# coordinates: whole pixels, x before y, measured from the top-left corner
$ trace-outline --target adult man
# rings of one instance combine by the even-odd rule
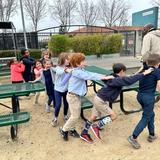
[[[160,30],[156,30],[154,26],[155,25],[149,24],[148,24],[144,26],[144,36],[143,41],[142,48],[141,52],[143,60],[145,60],[145,56],[146,58],[148,53],[152,54],[152,53],[156,54],[160,54]]]

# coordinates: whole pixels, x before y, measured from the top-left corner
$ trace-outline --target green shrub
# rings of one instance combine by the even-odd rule
[[[0,53],[0,58],[7,57],[15,57],[15,54],[14,50],[1,50]],[[40,59],[41,57],[41,50],[37,49],[29,49],[30,55],[32,57],[36,59]],[[21,56],[20,50],[18,50],[16,51],[16,55],[19,59]]]
[[[58,56],[61,52],[65,52],[65,51],[69,50],[69,41],[68,39],[69,37],[65,35],[53,35],[49,41],[48,45],[49,49],[53,54],[54,56]]]
[[[78,35],[73,37],[69,37],[65,35],[60,35],[52,36],[50,40],[48,45],[50,50],[51,50],[54,55],[54,56],[58,56],[60,52],[65,52],[69,50],[73,50],[75,52],[81,52],[85,54],[86,55],[91,55],[95,54],[95,55],[99,56],[102,54],[116,53],[120,52],[122,45],[122,35],[120,34],[102,35],[98,34],[100,35]]]
[[[113,34],[111,35],[90,35],[76,36],[72,38],[70,38],[70,48],[71,48],[76,52],[82,52],[86,54],[87,55],[96,54],[98,56],[102,55],[100,54],[104,54],[115,53],[120,52],[122,45],[122,36],[119,34]]]

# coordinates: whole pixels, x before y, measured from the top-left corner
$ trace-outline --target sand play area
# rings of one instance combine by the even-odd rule
[[[141,145],[141,149],[137,150],[133,149],[126,139],[131,133],[139,119],[141,115],[141,112],[128,115],[124,115],[121,111],[118,103],[113,105],[114,110],[118,116],[117,120],[110,124],[106,125],[105,129],[101,132],[102,142],[94,137],[90,130],[91,135],[94,140],[94,144],[89,144],[81,140],[76,138],[70,137],[68,142],[64,142],[59,133],[59,127],[64,124],[62,113],[60,113],[59,120],[59,126],[58,126],[54,128],[51,126],[51,122],[53,115],[53,108],[50,113],[45,113],[44,104],[46,100],[45,94],[42,92],[40,96],[40,101],[41,106],[33,106],[33,102],[34,94],[29,101],[25,97],[20,100],[20,105],[21,111],[27,111],[31,113],[31,120],[27,123],[19,125],[18,139],[16,141],[12,141],[10,137],[10,127],[0,127],[0,160],[145,160],[159,160],[160,158],[159,150],[160,146],[160,101],[155,108],[156,118],[155,122],[156,126],[156,132],[159,137],[155,142],[151,143],[147,142],[147,138],[148,134],[146,129],[140,136],[139,141]],[[125,92],[125,107],[130,108],[135,108],[140,107],[136,100],[136,92],[129,92],[126,94]],[[84,122],[80,119],[76,130],[80,132],[83,126]],[[9,113],[10,110],[0,106],[0,113]],[[0,102],[10,105],[10,99],[1,99]],[[91,100],[94,94],[93,89],[90,89],[88,95]],[[91,110],[86,110],[85,115],[87,118],[90,114]]]

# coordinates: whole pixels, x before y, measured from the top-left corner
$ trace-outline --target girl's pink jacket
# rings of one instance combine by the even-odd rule
[[[25,65],[21,63],[17,63],[19,64],[13,64],[10,66],[11,74],[11,80],[12,82],[23,81],[24,80],[22,75],[22,71],[23,73],[25,69]]]
[[[44,68],[34,68],[35,79],[39,78],[41,73],[43,69]]]

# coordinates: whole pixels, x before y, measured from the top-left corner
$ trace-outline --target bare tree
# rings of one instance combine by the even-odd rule
[[[7,21],[8,22],[10,18],[11,17],[16,13],[17,5],[17,0],[0,0],[0,21],[5,22],[3,21]]]
[[[121,22],[125,22],[127,20],[126,17],[127,13],[128,15],[128,11],[130,7],[129,6],[125,0],[100,0],[99,7],[100,5],[101,17],[102,21],[106,24],[105,25],[110,27],[114,25],[119,25],[123,23]]]
[[[70,25],[73,20],[74,16],[74,13],[77,8],[77,1],[75,0],[53,0],[53,4],[51,5],[50,6],[50,10],[53,20],[54,18],[56,22],[57,21],[60,25],[64,26],[65,25]]]
[[[97,21],[99,14],[99,10],[98,6],[94,4],[92,0],[80,0],[79,3],[79,7],[78,11],[81,18],[82,23],[84,23],[86,25],[91,25],[95,24],[96,20]]]
[[[160,0],[152,0],[151,2],[153,5],[160,6]]]
[[[38,24],[40,21],[41,20],[45,17],[46,13],[46,1],[44,0],[24,0],[24,5],[26,12],[27,13],[29,18],[32,22],[33,28],[34,26],[34,31],[37,31]]]

